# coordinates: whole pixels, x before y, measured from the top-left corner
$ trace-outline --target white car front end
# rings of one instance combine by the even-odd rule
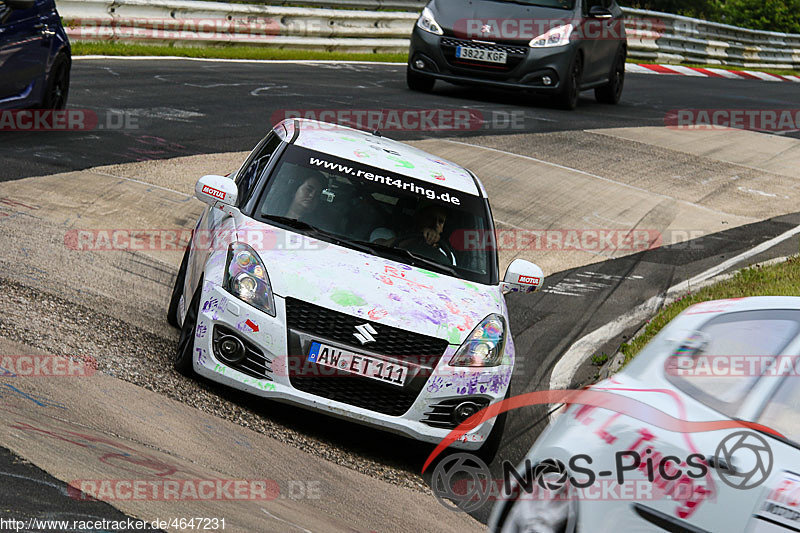
[[[541,269],[522,260],[522,269],[511,269],[502,283],[498,278],[495,248],[474,252],[448,244],[477,216],[484,234],[494,236],[484,189],[468,171],[426,154],[362,132],[337,127],[333,133],[313,127],[292,145],[307,122],[287,123],[279,148],[269,147],[269,136],[253,153],[237,175],[237,186],[230,179],[208,175],[199,181],[195,194],[209,205],[195,228],[178,310],[192,343],[178,351],[191,349],[191,369],[206,378],[267,398],[296,404],[435,444],[470,415],[506,397],[516,357],[503,292],[513,291],[533,292],[541,283]],[[431,212],[441,217],[438,232],[446,231],[434,245],[427,245],[425,229],[402,241],[403,228]],[[496,421],[490,420],[473,428],[457,445],[467,449],[479,449],[487,440]],[[242,179],[252,167],[259,170],[251,191],[242,190]],[[274,198],[300,175],[283,205]],[[393,166],[418,169],[410,176],[393,173]],[[371,159],[370,166],[344,156]],[[376,229],[368,224],[370,214],[378,221]],[[261,157],[265,145],[275,151]],[[250,203],[236,199],[248,195]],[[445,231],[444,219],[452,223]]]
[[[274,295],[275,317],[232,296],[218,281],[223,278],[224,252],[207,262],[195,351],[195,371],[208,378],[264,397],[295,403],[427,441],[438,442],[455,426],[442,428],[430,423],[442,418],[428,415],[438,405],[471,401],[484,406],[504,398],[513,369],[514,344],[509,335],[504,351],[509,363],[486,368],[454,367],[448,364],[460,345],[485,316],[495,313],[508,317],[499,287],[481,286],[320,241],[251,221],[241,232],[271,235],[284,242],[293,238],[305,251],[256,250],[267,265]],[[312,341],[336,347],[348,354],[362,354],[409,367],[406,386],[331,372],[317,364],[306,378],[297,374],[309,366],[301,356],[309,354]],[[226,363],[214,346],[214,337],[222,332],[237,335],[248,345],[247,357],[237,364]],[[485,424],[467,435],[465,447],[477,448],[487,436],[492,424]],[[374,341],[361,345],[356,327],[367,324],[372,328]]]
[[[525,458],[532,469],[546,461],[558,460],[576,484],[559,485],[559,498],[552,498],[552,493],[505,495],[495,504],[489,521],[490,531],[527,531],[560,533],[622,531],[661,531],[774,533],[800,530],[800,462],[798,413],[800,409],[797,366],[773,372],[746,374],[745,360],[779,356],[797,363],[800,350],[800,298],[763,297],[695,304],[668,325],[623,371],[589,389],[620,395],[622,410],[612,410],[576,400],[544,431]],[[739,419],[763,425],[767,431],[741,426]],[[689,426],[682,423],[722,423],[725,427],[716,430],[711,425]],[[594,481],[585,487],[590,477],[584,470],[593,471]],[[523,473],[525,462],[516,469]]]

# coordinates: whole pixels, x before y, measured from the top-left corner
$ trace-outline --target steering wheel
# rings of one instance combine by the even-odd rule
[[[402,240],[398,243],[398,247],[402,248],[447,266],[455,266],[455,256],[449,245],[444,239],[440,239],[435,245],[428,245],[422,233],[417,233],[407,238]]]

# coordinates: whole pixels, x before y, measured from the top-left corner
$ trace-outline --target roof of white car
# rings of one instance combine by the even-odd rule
[[[486,195],[482,185],[477,183],[469,172],[461,166],[400,142],[347,127],[305,119],[296,119],[292,121],[299,125],[299,135],[293,144],[354,161],[384,170],[404,175],[442,187],[473,195]]]
[[[701,302],[686,309],[682,314],[689,315],[721,314],[734,312],[760,310],[800,309],[800,297],[788,296],[753,296],[755,297],[736,298]]]

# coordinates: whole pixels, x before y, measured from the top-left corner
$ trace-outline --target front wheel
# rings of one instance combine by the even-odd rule
[[[48,76],[42,106],[46,109],[63,110],[66,106],[69,90],[70,64],[69,60],[65,54],[59,54],[54,61]]]
[[[497,416],[494,425],[490,434],[486,440],[476,452],[477,456],[484,461],[487,465],[492,463],[496,457],[501,445],[506,423],[507,411]]]
[[[433,90],[435,83],[435,79],[430,77],[418,74],[413,71],[409,68],[407,68],[407,86],[412,90],[420,92],[430,92]]]
[[[557,97],[557,101],[560,107],[567,110],[573,110],[577,108],[581,90],[580,89],[582,77],[582,57],[578,54],[574,59],[567,76],[566,77],[564,86],[561,93]]]
[[[201,299],[203,280],[201,279],[189,305],[186,312],[181,330],[180,336],[173,362],[174,369],[186,377],[193,377],[194,373],[192,360],[194,347],[195,334],[199,311]]]
[[[174,327],[179,328],[180,326],[178,318],[178,308],[183,291],[185,282],[185,277],[188,266],[189,252],[189,246],[191,246],[191,240],[190,240],[182,260],[173,289],[170,300],[167,313],[167,322]]]
[[[608,104],[615,105],[620,101],[624,86],[626,57],[626,53],[623,48],[617,55],[612,70],[609,83],[595,89],[595,97],[598,102]]]

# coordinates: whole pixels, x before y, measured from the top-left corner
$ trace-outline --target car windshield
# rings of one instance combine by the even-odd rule
[[[759,423],[777,431],[796,444],[800,446],[800,377],[795,366],[795,371],[785,378],[758,420]]]
[[[677,386],[703,403],[731,417],[735,417],[739,408],[756,381],[768,372],[769,367],[796,336],[800,328],[800,311],[749,311],[728,314],[713,318],[698,331],[690,333],[667,360],[667,378]]]
[[[497,261],[493,230],[486,201],[474,195],[444,188],[437,185],[290,144],[282,155],[252,215],[263,222],[278,224],[322,240],[367,251],[375,255],[481,283],[494,284],[497,277]]]

